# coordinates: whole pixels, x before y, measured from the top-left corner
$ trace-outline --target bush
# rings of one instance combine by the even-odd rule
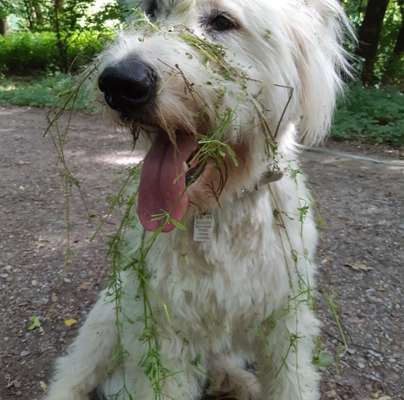
[[[0,72],[16,75],[31,75],[37,72],[44,71],[54,71],[58,70],[60,65],[63,65],[57,46],[56,34],[49,32],[33,33],[25,32],[21,32],[4,36],[0,36]],[[67,39],[67,59],[72,71],[77,71],[92,60],[104,47],[113,37],[112,32],[108,31],[101,32],[95,31],[83,31],[74,33]]]
[[[58,53],[56,46],[56,38],[54,34],[46,32],[40,33],[34,33],[22,32],[0,37],[0,67],[3,72],[14,74],[34,73],[35,71],[46,70],[56,66],[57,62]]]
[[[336,139],[347,140],[356,140],[377,143],[384,143],[396,146],[404,146],[404,95],[397,89],[390,87],[371,87],[365,88],[359,84],[353,84],[344,98],[338,104],[331,135]]]
[[[71,66],[71,70],[75,71],[90,63],[103,49],[113,38],[113,33],[109,31],[100,32],[96,31],[84,31],[82,32],[76,32],[69,38],[67,50],[67,57]]]

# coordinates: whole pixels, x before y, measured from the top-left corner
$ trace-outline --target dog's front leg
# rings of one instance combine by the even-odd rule
[[[315,337],[318,335],[319,323],[305,303],[296,306],[297,310],[292,307],[288,314],[273,322],[274,326],[266,340],[265,349],[258,357],[258,373],[263,391],[263,400],[316,400],[320,399],[319,386],[319,375],[312,362]]]
[[[200,400],[202,392],[202,386],[206,379],[204,366],[200,365],[196,366],[190,355],[190,344],[184,344],[182,338],[165,336],[159,339],[159,345],[158,353],[153,356],[158,357],[160,366],[156,370],[147,360],[148,348],[140,338],[139,333],[135,334],[136,326],[133,326],[131,334],[126,337],[125,350],[127,357],[125,361],[106,381],[101,387],[106,399],[127,400],[133,399],[152,400],[159,398],[163,400]]]
[[[107,302],[104,291],[96,304],[89,314],[86,321],[80,330],[78,336],[68,350],[66,355],[57,360],[56,365],[56,371],[47,396],[45,400],[88,400],[88,394],[103,380],[116,343],[116,333],[114,308],[113,303]]]
[[[190,357],[191,343],[184,344],[182,339],[176,338],[162,340],[161,345],[162,357],[168,372],[168,376],[165,380],[164,387],[164,393],[167,400],[173,399],[180,400],[200,400],[202,393],[202,386],[205,381],[206,372],[203,364],[195,365],[195,358]]]

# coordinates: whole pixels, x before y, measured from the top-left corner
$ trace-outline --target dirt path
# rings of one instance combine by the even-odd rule
[[[104,233],[93,241],[89,240],[97,225],[95,215],[104,215],[107,209],[106,198],[117,190],[125,168],[139,156],[130,152],[130,138],[112,131],[96,116],[79,115],[75,118],[66,154],[86,193],[90,219],[77,194],[73,195],[71,247],[73,251],[71,266],[64,268],[64,253],[65,233],[63,215],[65,209],[54,149],[49,139],[41,136],[46,125],[45,112],[36,109],[0,107],[0,399],[40,400],[53,360],[73,338],[100,288],[107,268],[105,257],[107,236],[115,230],[114,217],[104,228]],[[404,165],[394,162],[394,154],[384,155],[381,148],[367,147],[359,154],[368,153],[368,157],[386,159],[394,163],[377,163],[364,159],[351,159],[332,153],[307,152],[304,156],[304,168],[319,204],[322,239],[319,257],[320,271],[319,287],[322,293],[318,302],[319,312],[324,323],[323,338],[329,353],[341,352],[343,339],[332,311],[334,305],[349,347],[325,372],[322,387],[322,399],[348,399],[352,400],[383,399],[404,399],[404,253]],[[357,149],[350,145],[333,143],[331,149],[354,153]],[[38,317],[42,327],[29,331],[31,317]],[[69,319],[77,320],[78,324],[68,328],[64,322]]]

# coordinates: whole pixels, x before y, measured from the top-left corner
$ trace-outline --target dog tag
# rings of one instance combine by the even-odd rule
[[[214,224],[214,218],[212,214],[202,214],[204,215],[195,216],[194,221],[194,228],[193,237],[194,241],[199,242],[204,242],[209,241],[213,238]]]

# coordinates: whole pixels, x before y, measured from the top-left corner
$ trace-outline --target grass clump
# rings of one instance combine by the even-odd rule
[[[210,132],[202,137],[198,140],[199,148],[189,163],[191,167],[190,177],[187,183],[189,185],[195,182],[200,176],[209,162],[213,162],[219,177],[219,182],[218,187],[211,186],[210,189],[219,204],[219,197],[227,181],[228,175],[228,161],[236,167],[238,166],[237,155],[231,146],[225,142],[225,134],[230,128],[235,116],[235,110],[228,109],[221,115],[217,115],[217,126]]]
[[[232,147],[223,141],[225,136],[226,131],[230,128],[231,124],[235,117],[235,112],[229,108],[224,114],[218,117],[218,123],[216,128],[198,141],[200,147],[193,159],[191,163],[196,162],[199,164],[206,164],[207,161],[211,159],[217,160],[218,159],[224,159],[228,157],[236,167],[238,164],[237,157]]]
[[[109,255],[112,260],[112,268],[108,290],[109,297],[115,306],[115,321],[118,333],[118,343],[115,351],[114,364],[122,364],[127,355],[122,339],[123,319],[128,318],[123,312],[122,305],[123,290],[121,276],[124,271],[131,271],[135,274],[138,286],[135,298],[142,303],[142,314],[135,316],[136,320],[128,322],[143,325],[139,339],[145,344],[145,351],[139,363],[148,379],[153,390],[153,400],[159,400],[163,398],[163,384],[171,372],[165,368],[161,360],[157,326],[154,311],[153,292],[150,286],[151,271],[148,266],[148,255],[156,241],[162,232],[166,223],[173,223],[169,216],[155,232],[147,233],[142,229],[136,215],[137,192],[130,192],[138,183],[140,170],[139,165],[130,169],[128,178],[113,201],[112,207],[119,206],[124,206],[125,210],[119,227],[116,233],[112,238],[109,249]],[[133,244],[126,236],[126,232],[133,229],[134,224],[141,239],[137,248],[133,251]],[[126,394],[130,399],[134,398],[134,394],[129,392],[125,379],[121,392]]]
[[[65,102],[64,97],[69,91],[73,90],[77,82],[77,78],[67,74],[57,73],[33,79],[17,77],[0,79],[0,105],[5,105],[10,104],[20,106],[44,107],[55,108],[62,107]],[[94,95],[90,90],[83,87],[79,92],[75,101],[72,107],[76,110],[95,111],[95,99]]]
[[[230,80],[234,81],[241,78],[241,79],[245,80],[246,78],[242,71],[234,67],[225,60],[226,52],[222,45],[210,42],[203,38],[196,35],[189,31],[184,31],[179,34],[179,37],[186,43],[197,50],[205,59],[205,64],[210,62],[217,66],[219,70],[219,74],[225,78],[226,80]]]

